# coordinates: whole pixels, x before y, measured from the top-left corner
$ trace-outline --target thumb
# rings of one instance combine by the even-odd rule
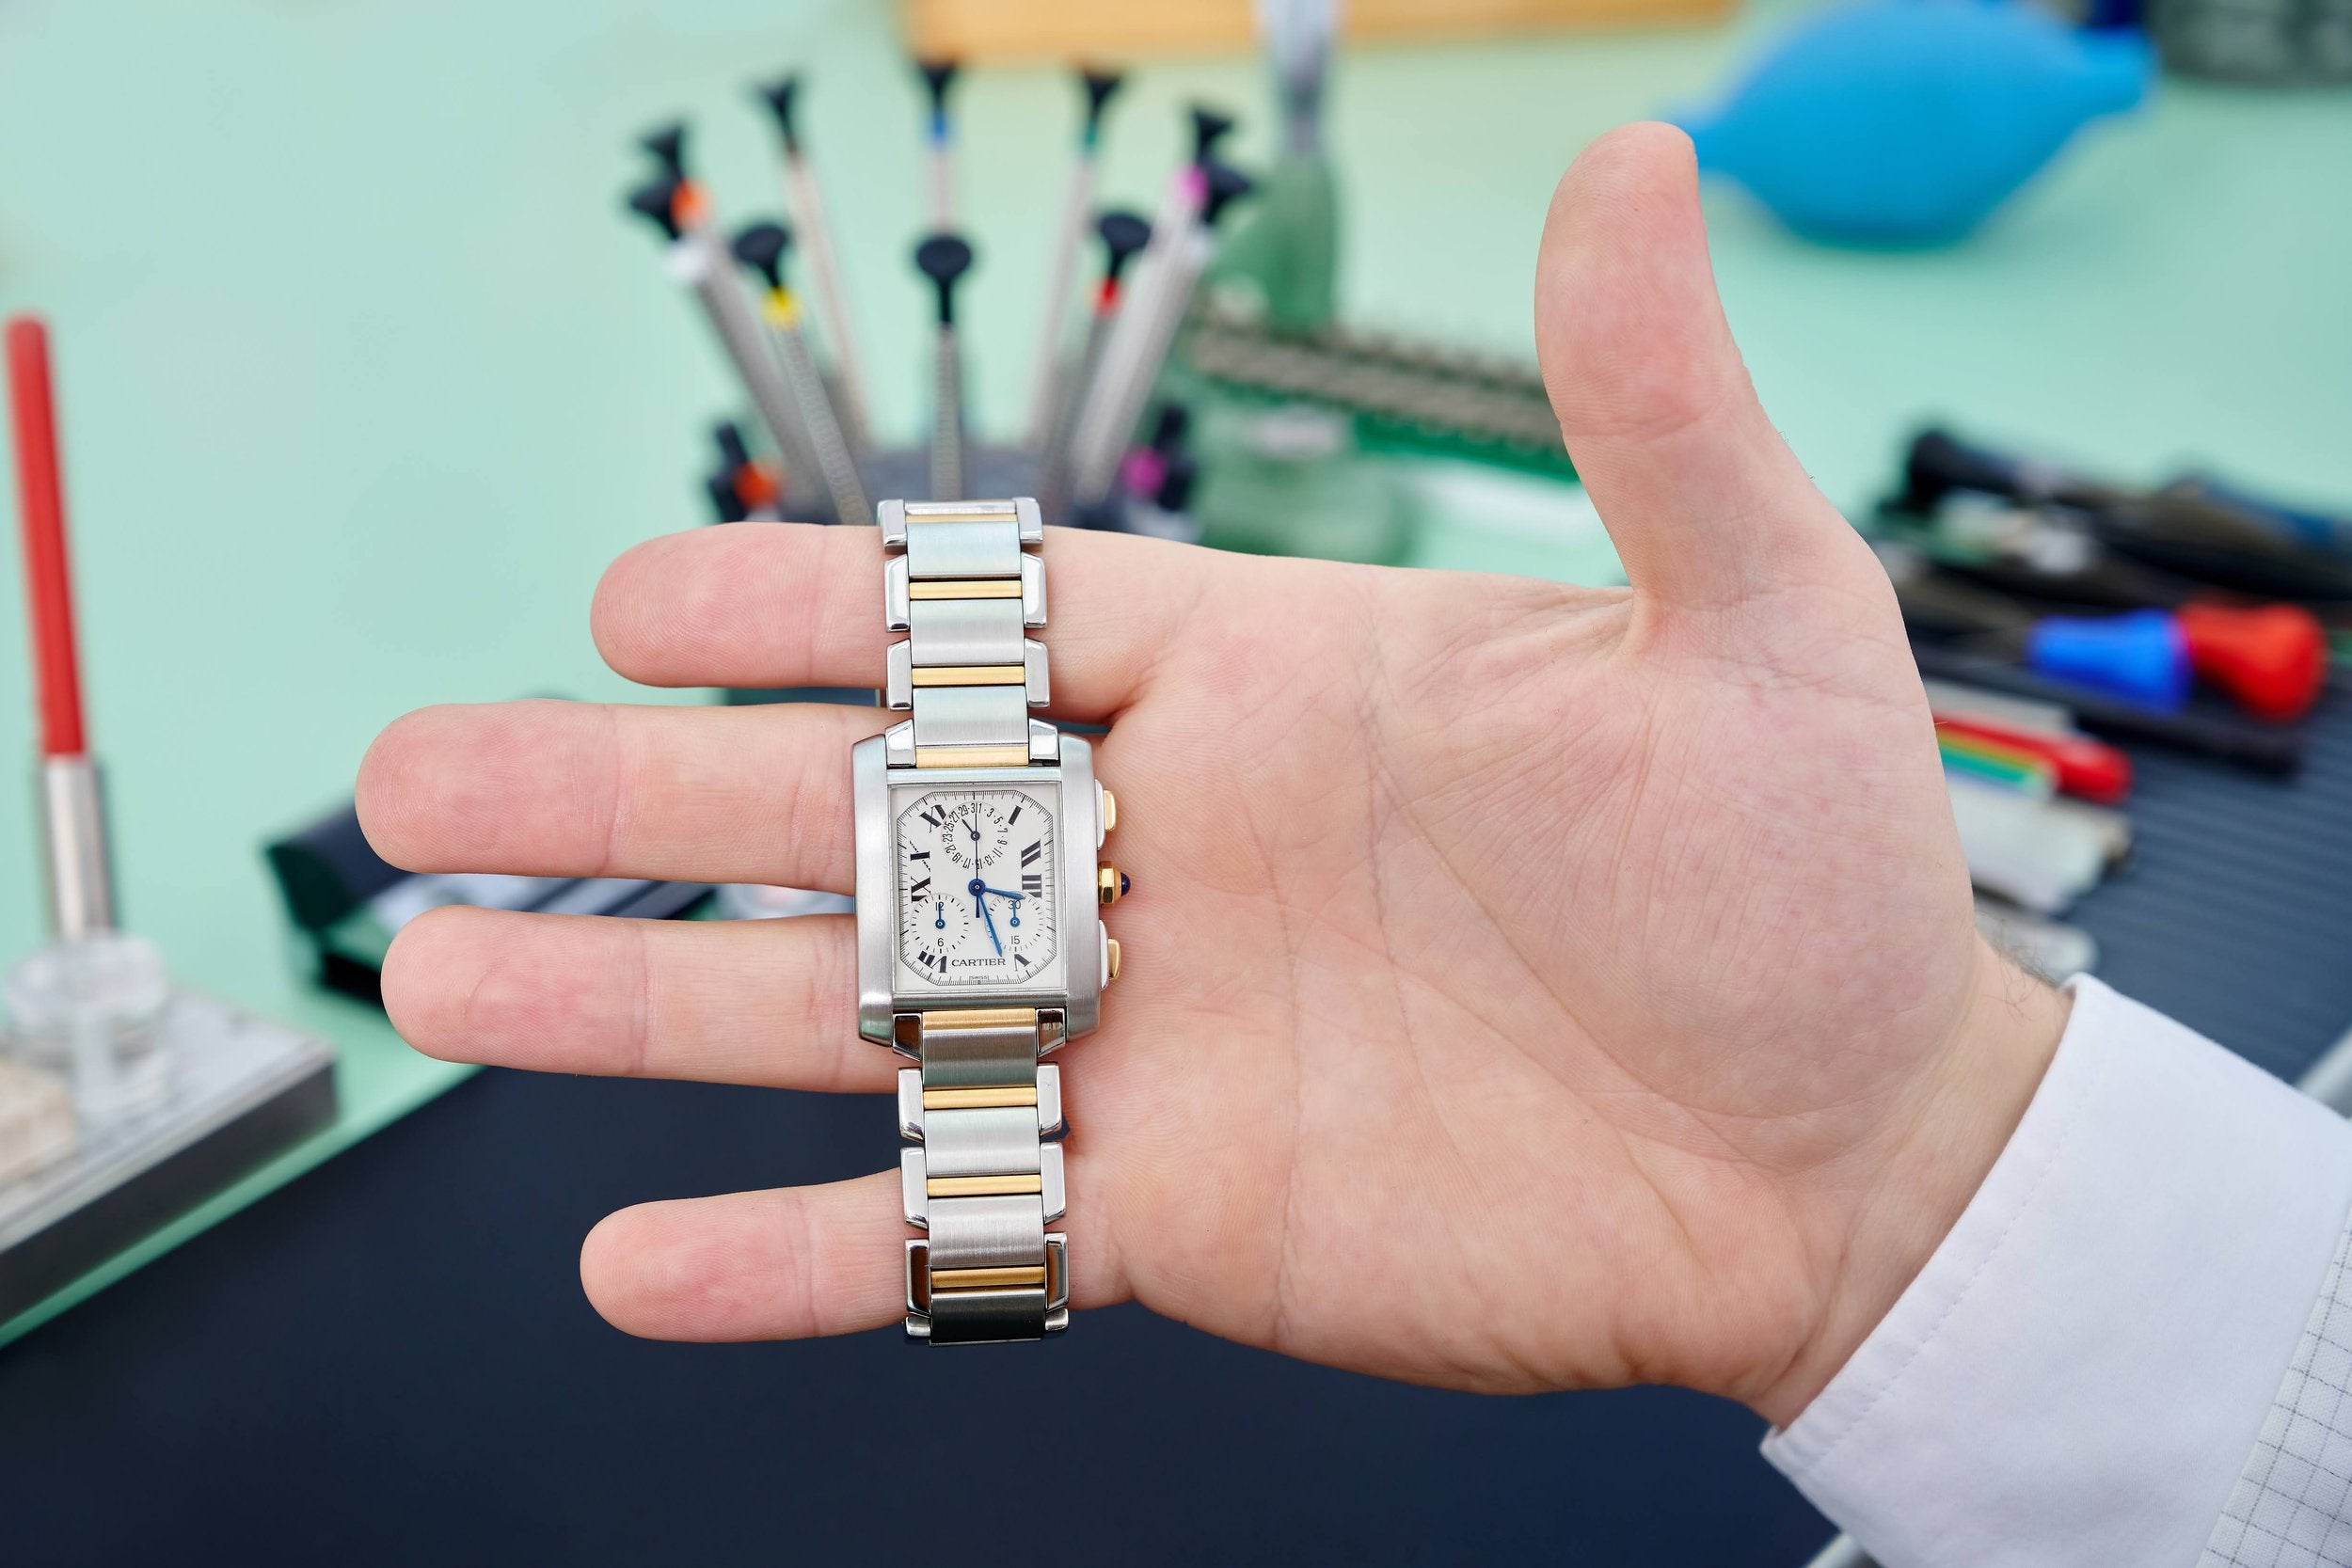
[[[1661,123],[1636,123],[1609,132],[1588,147],[1562,178],[1548,213],[1537,265],[1535,330],[1546,385],[1571,455],[1638,592],[1678,606],[1722,608],[1783,586],[1835,577],[1852,568],[1859,541],[1810,481],[1760,406],[1723,314],[1709,262],[1692,143],[1681,132]]]

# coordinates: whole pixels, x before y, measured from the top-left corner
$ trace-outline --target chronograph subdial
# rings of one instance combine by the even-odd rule
[[[909,802],[897,814],[898,950],[901,962],[931,986],[1016,986],[1036,982],[1049,971],[1056,955],[1054,823],[1050,812],[1028,793],[1015,788],[983,788],[931,791]]]

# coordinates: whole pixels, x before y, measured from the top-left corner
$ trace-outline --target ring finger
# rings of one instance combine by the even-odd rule
[[[394,941],[384,970],[385,1003],[394,1026],[413,1046],[436,1057],[535,1070],[721,1082],[826,1091],[880,1092],[890,1088],[897,1057],[843,1026],[855,1010],[853,923],[848,915],[735,922],[667,922],[491,911],[453,907],[417,918]]]

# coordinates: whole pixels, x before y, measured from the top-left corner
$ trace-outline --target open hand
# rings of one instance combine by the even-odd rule
[[[1889,586],[1870,553],[1812,485],[1757,404],[1715,299],[1688,143],[1663,126],[1632,126],[1598,140],[1564,178],[1546,226],[1536,301],[1537,341],[1567,444],[1628,567],[1629,590],[1251,558],[1087,532],[1049,534],[1056,713],[1113,725],[1096,755],[1121,805],[1110,849],[1136,890],[1109,917],[1127,957],[1097,1032],[1064,1052],[1072,1273],[1079,1308],[1132,1297],[1214,1333],[1386,1375],[1500,1391],[1666,1380],[1729,1394],[1785,1422],[1836,1370],[1939,1242],[2012,1129],[2055,1046],[2064,1005],[1979,943],[1928,714]],[[386,858],[412,868],[851,887],[849,748],[889,716],[846,707],[685,708],[530,703],[425,710],[393,724],[370,752],[358,791],[366,828]],[[412,923],[390,951],[386,1003],[404,1036],[433,1055],[520,1067],[885,1092],[898,1059],[856,1036],[851,920],[650,924],[449,909]],[[897,1171],[831,1186],[650,1203],[612,1215],[586,1241],[582,1277],[598,1310],[628,1332],[672,1338],[783,1338],[874,1328],[902,1312]],[[881,548],[874,531],[751,524],[658,538],[621,558],[597,592],[594,634],[615,670],[655,686],[878,686],[882,677]],[[876,1108],[876,1161],[891,1149],[889,1112]]]

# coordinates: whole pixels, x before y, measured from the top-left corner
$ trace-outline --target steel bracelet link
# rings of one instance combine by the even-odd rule
[[[1050,693],[1045,646],[1025,633],[1043,626],[1046,613],[1042,564],[1034,550],[1043,543],[1041,516],[1035,501],[883,502],[877,511],[885,549],[885,625],[909,636],[887,646],[885,705],[914,716],[886,733],[889,766],[929,768],[1044,764],[1058,760],[1058,732],[1028,712],[1046,705]]]
[[[1058,1067],[1038,1060],[1060,1027],[1051,1010],[1006,1008],[933,1011],[903,1015],[902,1042],[921,1063],[898,1074],[900,1133],[914,1142],[901,1156],[902,1199],[906,1222],[928,1232],[906,1245],[906,1324],[909,1337],[943,1343],[1031,1339],[1068,1326],[1068,1283],[1065,1238],[1045,1228],[1065,1212],[1061,1114]]]
[[[1039,1059],[1061,1041],[1063,1016],[1057,1008],[977,1006],[896,1014],[894,1045],[920,1065],[901,1069],[898,1081],[903,1218],[925,1234],[905,1243],[906,1334],[935,1344],[1037,1339],[1068,1326],[1066,1238],[1045,1228],[1065,1212],[1059,1070]],[[1028,634],[1045,625],[1041,517],[1034,499],[882,503],[877,511],[885,551],[885,627],[909,634],[887,647],[885,705],[912,715],[884,734],[889,768],[1047,766],[1061,759],[1057,729],[1028,716],[1049,700],[1046,648]]]

